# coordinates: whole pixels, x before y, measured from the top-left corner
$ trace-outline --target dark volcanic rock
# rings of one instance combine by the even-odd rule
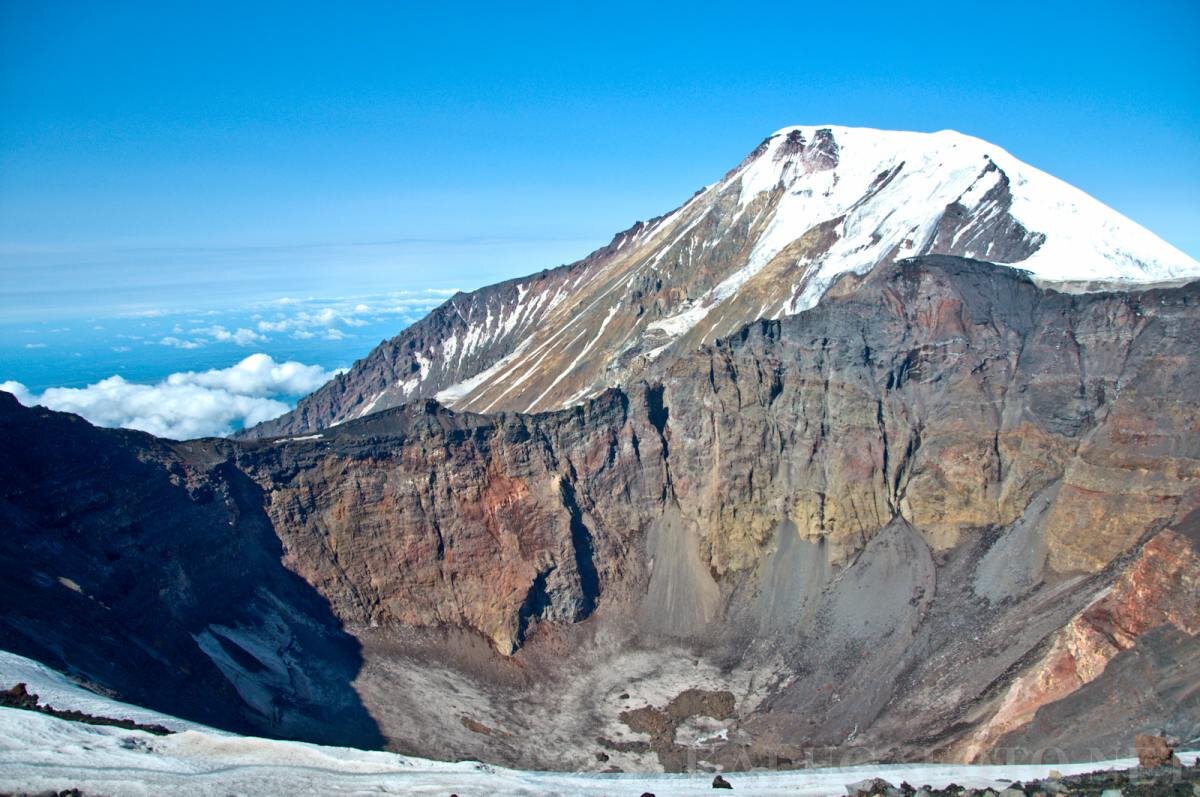
[[[97,429],[76,416],[22,407],[8,394],[0,392],[0,518],[6,534],[0,553],[0,648],[29,656],[102,687],[127,701],[216,726],[252,733],[374,746],[382,740],[349,684],[359,668],[358,643],[342,631],[324,598],[281,564],[282,548],[264,511],[262,490],[231,463],[232,448],[222,442],[168,443],[139,432]]]
[[[0,691],[0,707],[14,708],[42,713],[62,719],[86,724],[117,727],[132,730],[139,730],[156,735],[166,735],[173,732],[160,724],[141,724],[128,719],[101,717],[73,710],[60,710],[53,707],[40,705],[38,695],[29,693],[25,683],[19,683],[6,691]]]
[[[1196,767],[1183,767],[1172,769],[1103,770],[1064,777],[1054,777],[1022,783],[1014,783],[999,793],[1001,797],[1014,797],[1018,795],[1078,795],[1082,797],[1098,797],[1105,794],[1119,794],[1130,797],[1190,797],[1200,790],[1200,770]],[[916,793],[936,797],[981,797],[997,794],[993,789],[967,789],[951,785],[944,789],[924,789]],[[900,793],[893,788],[890,792],[870,792],[877,794]]]
[[[1045,235],[1027,230],[1010,213],[1013,201],[1009,177],[998,169],[994,162],[989,161],[980,176],[997,175],[995,185],[988,190],[978,204],[969,209],[956,201],[947,207],[945,214],[940,220],[929,250],[931,254],[952,254],[999,263],[1013,263],[1026,259],[1036,252],[1045,241]]]

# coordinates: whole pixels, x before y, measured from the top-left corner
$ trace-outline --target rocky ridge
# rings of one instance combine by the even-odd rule
[[[767,138],[738,166],[667,215],[635,225],[577,263],[456,296],[303,401],[289,414],[244,432],[247,438],[306,433],[425,397],[459,410],[536,412],[562,408],[645,377],[646,373],[761,318],[777,319],[814,306],[826,288],[843,273],[862,275],[878,265],[922,254],[947,254],[1017,265],[1044,282],[1070,281],[1079,290],[1200,276],[1200,264],[1079,191],[1027,165],[990,143],[949,131],[930,134],[814,126],[786,128]]]

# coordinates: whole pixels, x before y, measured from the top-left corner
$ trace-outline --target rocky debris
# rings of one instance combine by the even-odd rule
[[[1163,737],[1146,734],[1140,734],[1135,737],[1135,748],[1141,767],[1149,768],[1166,767],[1180,767],[1181,763],[1174,754],[1174,750]]]
[[[595,740],[606,749],[618,752],[640,754],[652,752],[651,746],[649,742],[641,740],[615,740],[600,736]]]
[[[38,696],[27,691],[27,687],[25,683],[18,683],[8,690],[0,692],[0,705],[7,707],[28,710],[38,710]]]
[[[720,774],[719,774],[714,777],[712,784],[712,788],[717,789],[733,789],[732,784]]]
[[[735,715],[735,699],[733,694],[727,691],[718,691],[690,688],[678,694],[662,707],[646,706],[621,712],[618,718],[634,732],[650,734],[649,746],[658,756],[660,761],[668,770],[681,768],[679,763],[687,758],[688,749],[676,741],[676,731],[683,722],[692,717],[709,717],[715,719],[732,719]]]
[[[684,691],[673,698],[662,708],[647,706],[622,712],[620,718],[632,731],[648,733],[654,736],[673,736],[675,730],[682,721],[693,716],[705,716],[717,719],[726,719],[734,717],[735,703],[734,696],[729,691],[713,691],[693,688]]]
[[[118,719],[93,715],[73,710],[60,710],[48,705],[40,705],[38,695],[29,693],[25,683],[18,683],[8,690],[0,691],[0,707],[12,708],[43,713],[60,719],[92,725],[108,726],[141,731],[160,736],[171,734],[173,731],[159,724],[143,724],[127,719]]]
[[[1165,767],[1099,771],[1069,776],[1052,771],[1048,778],[1024,782],[1014,782],[1003,788],[966,788],[952,784],[940,789],[925,785],[917,789],[904,782],[898,787],[878,777],[845,786],[851,797],[988,797],[1054,797],[1058,795],[1077,795],[1091,797],[1191,797],[1200,792],[1200,766],[1178,767]]]
[[[976,731],[963,756],[972,761],[980,751],[988,748],[1001,734],[1030,723],[1039,708],[1062,699],[1102,676],[1111,660],[1121,652],[1133,649],[1147,632],[1168,625],[1192,636],[1200,632],[1200,552],[1189,538],[1186,528],[1163,531],[1146,543],[1132,563],[1104,596],[1084,609],[1054,636],[1048,650],[1041,660],[1011,684],[998,711]]]

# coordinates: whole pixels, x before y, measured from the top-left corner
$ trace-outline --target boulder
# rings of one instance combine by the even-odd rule
[[[1140,766],[1147,768],[1166,766],[1180,767],[1180,760],[1175,756],[1172,748],[1163,737],[1146,734],[1140,734],[1135,737],[1135,749],[1138,756]]]
[[[846,785],[846,789],[849,797],[870,797],[873,795],[885,795],[900,794],[899,790],[887,781],[880,778],[873,778]]]

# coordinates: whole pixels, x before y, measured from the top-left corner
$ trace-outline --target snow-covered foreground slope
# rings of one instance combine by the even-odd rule
[[[671,775],[542,773],[506,769],[473,762],[443,763],[391,754],[225,735],[193,730],[162,737],[141,732],[79,724],[14,709],[0,709],[0,791],[79,790],[106,795],[319,795],[382,794],[429,795],[638,795],[648,791],[660,796],[713,794],[711,773]],[[759,795],[845,795],[845,785],[876,776],[898,783],[944,787],[952,783],[974,788],[1005,786],[1014,780],[1042,779],[1055,769],[1067,775],[1102,769],[1133,767],[1136,758],[1092,763],[1005,766],[904,765],[855,767],[727,774],[738,792]],[[1195,753],[1182,756],[1189,765],[1197,758]]]
[[[648,791],[660,796],[712,794],[712,774],[676,775],[542,773],[506,769],[473,762],[443,763],[392,754],[226,735],[193,730],[162,737],[141,732],[80,724],[14,709],[0,709],[0,791],[35,791],[78,788],[87,793],[114,795],[318,795],[378,794],[541,795],[638,795]],[[1093,763],[1007,766],[962,766],[940,765],[865,766],[772,772],[732,773],[727,776],[740,792],[758,795],[845,795],[844,785],[873,777],[943,787],[951,783],[979,788],[1046,777],[1053,768],[1067,775],[1100,769],[1133,767],[1136,758]],[[1184,754],[1185,764],[1194,761],[1197,754]]]
[[[34,660],[6,651],[0,651],[0,689],[7,689],[18,683],[25,683],[29,691],[39,696],[39,704],[65,710],[73,710],[96,716],[117,719],[128,719],[142,725],[161,725],[175,731],[200,730],[216,735],[226,733],[203,725],[112,699],[83,688],[60,673]]]
[[[923,254],[947,254],[1020,267],[1043,283],[1107,288],[1200,277],[1200,263],[1086,194],[985,141],[951,131],[920,133],[828,126],[786,127],[767,138],[740,164],[672,212],[619,233],[610,244],[576,263],[456,296],[302,402],[295,411],[247,432],[260,437],[305,433],[415,400],[434,397],[457,410],[536,412],[571,406],[607,387],[624,385],[683,353],[733,333],[754,320],[791,315],[812,307],[840,276]]]
[[[86,793],[113,795],[344,795],[356,794],[563,795],[638,795],[648,791],[660,796],[712,794],[711,773],[673,775],[647,774],[546,773],[512,770],[474,762],[445,763],[385,753],[230,735],[93,694],[46,667],[13,654],[0,652],[0,688],[23,682],[47,704],[117,718],[160,723],[180,731],[167,736],[73,722],[23,710],[0,708],[0,792],[80,789]],[[844,785],[872,777],[942,787],[952,783],[972,787],[998,786],[1047,776],[1052,768],[1067,774],[1135,766],[1134,758],[1100,762],[1014,766],[880,765],[771,772],[732,773],[727,776],[739,792],[760,795],[844,795]],[[1194,763],[1197,753],[1180,755],[1185,763]]]

